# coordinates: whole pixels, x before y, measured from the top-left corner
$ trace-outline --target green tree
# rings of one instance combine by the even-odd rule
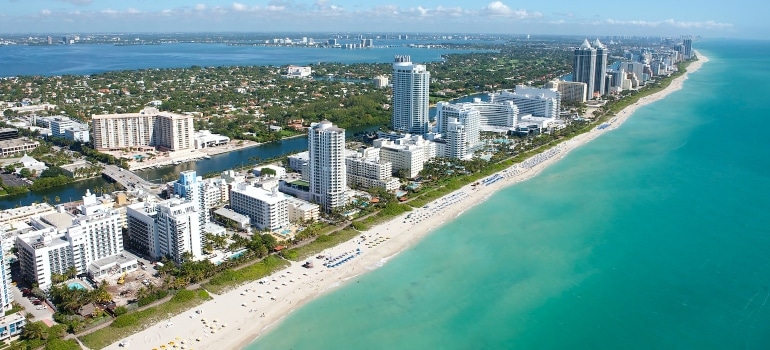
[[[47,334],[46,327],[42,322],[38,321],[39,322],[34,322],[26,324],[22,332],[21,337],[25,339],[33,340],[40,339],[44,339]]]
[[[32,172],[27,168],[22,168],[19,173],[20,176],[25,178],[29,178],[32,176]]]

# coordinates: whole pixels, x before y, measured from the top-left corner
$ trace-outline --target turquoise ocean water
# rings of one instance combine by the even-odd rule
[[[250,349],[737,349],[770,349],[770,136],[770,92],[764,87],[770,79],[770,42],[703,41],[695,46],[712,60],[686,81],[684,89],[639,110],[620,128],[576,150],[535,178],[504,190],[470,210],[380,268],[292,313],[275,329],[246,348]]]

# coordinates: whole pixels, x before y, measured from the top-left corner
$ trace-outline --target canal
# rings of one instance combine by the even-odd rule
[[[301,136],[221,154],[196,162],[191,162],[151,169],[139,170],[134,173],[152,182],[159,183],[164,176],[173,180],[183,171],[194,170],[200,175],[212,173],[218,173],[226,170],[260,163],[272,158],[275,158],[307,150],[307,136]],[[110,181],[101,177],[97,177],[75,182],[67,185],[11,196],[0,197],[0,210],[21,206],[29,205],[35,202],[43,202],[46,197],[54,205],[57,196],[62,203],[80,199],[88,188],[93,192],[108,185]],[[479,98],[483,101],[489,101],[488,93],[477,93],[452,100],[453,103],[472,102],[474,98]],[[355,134],[361,132],[377,131],[377,126],[346,128],[346,135],[349,140]],[[429,110],[430,119],[434,119],[436,112],[434,107]]]

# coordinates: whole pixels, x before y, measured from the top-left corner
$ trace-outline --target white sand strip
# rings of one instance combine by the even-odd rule
[[[708,59],[698,53],[699,60],[689,65],[687,73],[673,81],[665,90],[643,98],[618,113],[611,126],[600,130],[596,128],[501,172],[488,185],[466,186],[421,208],[379,225],[363,233],[365,240],[358,238],[329,249],[320,254],[329,257],[341,257],[338,262],[349,256],[353,257],[333,268],[322,266],[324,260],[312,258],[315,268],[305,269],[295,262],[288,269],[266,278],[260,283],[256,281],[219,296],[195,309],[180,314],[124,339],[130,343],[125,347],[120,347],[117,341],[107,349],[160,349],[160,345],[166,345],[165,349],[171,349],[169,341],[188,349],[241,349],[273,327],[292,311],[316,297],[336,288],[358,275],[377,268],[439,226],[452,220],[468,208],[484,201],[500,189],[531,178],[547,167],[562,158],[568,152],[619,126],[638,108],[658,100],[681,88],[689,73],[697,71]]]

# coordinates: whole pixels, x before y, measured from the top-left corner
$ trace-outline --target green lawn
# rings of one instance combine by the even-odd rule
[[[289,262],[271,254],[261,261],[237,270],[230,269],[226,270],[211,278],[209,282],[202,286],[211,293],[220,294],[245,283],[253,281],[269,275],[277,271],[284,269],[289,266]]]
[[[176,315],[193,308],[211,299],[208,293],[200,288],[196,290],[181,290],[168,301],[157,306],[152,307],[139,311],[133,311],[118,317],[108,326],[92,333],[79,337],[82,342],[91,349],[101,349],[128,336],[144,329],[156,323],[169,318],[169,315]]]

